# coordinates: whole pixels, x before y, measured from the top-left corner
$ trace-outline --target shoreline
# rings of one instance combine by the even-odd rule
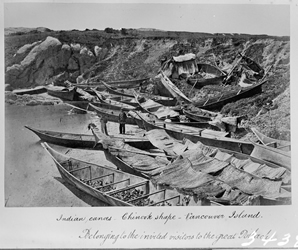
[[[4,171],[5,181],[4,185],[5,203],[5,207],[71,207],[106,206],[104,203],[82,192],[64,181],[57,169],[53,160],[40,145],[41,142],[35,134],[24,128],[24,124],[35,128],[53,130],[65,132],[92,134],[87,127],[88,123],[92,122],[96,122],[96,116],[89,114],[78,114],[69,112],[70,108],[64,104],[52,105],[22,106],[5,104],[5,150]],[[67,152],[72,157],[98,164],[116,168],[115,166],[105,158],[104,152],[100,151],[76,149],[71,149],[50,144],[52,147],[63,153]],[[108,123],[108,131],[117,133],[118,129],[117,124]]]

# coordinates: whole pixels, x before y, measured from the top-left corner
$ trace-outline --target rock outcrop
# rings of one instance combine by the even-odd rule
[[[14,65],[7,67],[5,77],[6,84],[9,84],[11,89],[43,85],[51,81],[60,74],[66,71],[75,76],[74,78],[83,73],[93,65],[96,59],[93,53],[85,47],[83,47],[79,44],[72,45],[63,44],[56,38],[48,36],[44,41],[40,41],[24,45],[18,50],[14,56]]]

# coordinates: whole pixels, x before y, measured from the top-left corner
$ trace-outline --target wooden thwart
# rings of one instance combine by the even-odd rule
[[[146,194],[142,196],[128,201],[129,202],[133,202],[144,198],[148,198],[148,197],[158,193],[163,192],[165,193],[166,189],[162,189],[151,193]]]
[[[108,192],[105,193],[111,195],[121,192],[126,191],[133,188],[144,185],[145,185],[149,182],[148,180],[146,181],[141,182],[131,185],[130,185],[126,187],[120,188],[122,189],[112,190]]]
[[[166,201],[171,200],[178,198],[179,199],[178,203],[180,203],[180,196],[178,195],[176,196],[174,196],[160,201],[153,204],[148,205],[150,206],[154,206],[158,204],[162,203]]]

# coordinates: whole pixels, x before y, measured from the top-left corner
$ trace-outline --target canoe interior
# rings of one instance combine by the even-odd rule
[[[178,125],[172,124],[168,124],[164,126],[160,123],[156,124],[148,119],[145,115],[139,112],[130,112],[134,117],[137,116],[142,121],[142,125],[139,121],[137,125],[142,126],[148,131],[154,129],[163,129],[172,137],[178,140],[188,139],[195,143],[199,141],[206,145],[230,150],[232,151],[244,153],[250,155],[254,148],[254,146],[252,143],[238,140],[225,137],[210,135],[202,133],[202,129],[194,128],[187,126]],[[212,133],[219,132],[220,131],[215,131]]]
[[[289,141],[282,140],[271,138],[263,134],[256,129],[255,128],[251,128],[252,131],[264,146],[268,146],[271,147],[284,151],[291,151],[291,142]]]
[[[254,148],[251,154],[253,157],[262,159],[266,161],[274,163],[287,168],[287,169],[291,170],[291,155],[290,151],[286,152],[286,151],[279,150],[275,148],[254,143]]]
[[[67,182],[75,186],[85,192],[111,205],[118,206],[171,206],[190,205],[189,201],[186,201],[181,194],[174,190],[162,189],[154,187],[150,181],[138,176],[131,175],[121,171],[116,170],[112,168],[98,165],[74,159],[61,154],[57,152],[44,143],[43,146],[51,156],[56,164],[61,175]]]
[[[229,93],[225,93],[221,96],[203,100],[203,101],[198,102],[194,103],[194,106],[204,109],[209,110],[218,110],[222,108],[225,104],[232,102],[234,102],[240,99],[250,97],[262,91],[262,85],[268,81],[264,81],[251,87],[249,87],[244,89],[240,89],[237,93],[237,91],[233,91]]]

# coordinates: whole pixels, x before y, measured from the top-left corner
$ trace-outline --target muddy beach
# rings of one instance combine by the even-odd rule
[[[69,185],[62,179],[53,161],[43,148],[38,137],[23,126],[26,125],[36,128],[56,131],[91,134],[87,127],[89,122],[98,123],[97,116],[92,114],[82,114],[70,112],[71,108],[62,104],[55,105],[21,106],[6,104],[5,109],[5,207],[77,207],[100,206],[105,206],[107,205]],[[116,167],[106,159],[104,153],[99,151],[71,149],[53,145],[54,149],[83,160],[93,162],[102,165]],[[109,133],[118,133],[118,124],[108,122],[108,129]],[[132,131],[135,127],[129,126],[127,130]]]

